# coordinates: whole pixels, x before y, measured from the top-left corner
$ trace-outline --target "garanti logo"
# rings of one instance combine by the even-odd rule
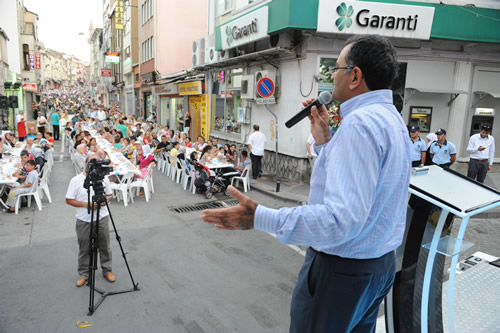
[[[248,37],[249,35],[258,33],[257,20],[258,22],[257,18],[255,18],[248,24],[238,27],[239,26],[234,26],[232,27],[228,25],[225,30],[226,36],[227,45],[230,46],[232,42],[245,37]]]
[[[348,28],[352,25],[352,20],[350,16],[354,13],[354,10],[352,6],[347,7],[347,6],[343,1],[337,8],[336,10],[340,17],[337,19],[335,23],[339,30],[342,31],[345,27]]]
[[[228,46],[232,44],[233,38],[231,26],[228,25],[226,28],[226,39]]]

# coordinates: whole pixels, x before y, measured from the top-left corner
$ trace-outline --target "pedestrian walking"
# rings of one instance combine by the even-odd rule
[[[483,184],[487,173],[487,172],[492,170],[495,151],[495,143],[494,138],[491,134],[492,128],[488,125],[483,125],[481,128],[480,133],[472,135],[469,140],[467,148],[467,152],[471,153],[470,158],[467,175],[467,177],[474,179]]]
[[[54,140],[59,140],[59,133],[60,133],[59,129],[60,121],[59,123],[60,117],[60,112],[59,110],[55,110],[52,114],[51,116],[52,120],[53,131],[54,135]]]
[[[39,132],[43,135],[45,134],[45,130],[47,123],[47,119],[43,116],[41,112],[39,110],[38,115],[38,116],[36,119],[37,128]]]
[[[253,125],[254,132],[249,136],[247,144],[250,152],[250,156],[252,161],[252,178],[256,179],[262,175],[261,161],[264,155],[264,151],[266,140],[265,135],[259,131],[259,125],[255,124]]]

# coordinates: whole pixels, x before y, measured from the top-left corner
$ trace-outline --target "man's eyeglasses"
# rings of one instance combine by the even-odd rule
[[[343,70],[348,69],[352,69],[356,66],[346,66],[344,67],[331,67],[329,70],[330,74],[335,74],[338,70],[345,69]]]

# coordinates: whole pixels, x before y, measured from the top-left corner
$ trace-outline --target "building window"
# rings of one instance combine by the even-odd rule
[[[26,22],[25,25],[25,34],[29,35],[33,35],[34,37],[34,27],[33,23],[30,23]]]
[[[240,95],[242,72],[243,74],[242,68],[218,72],[216,78],[213,83],[214,87],[215,101],[215,108],[213,116],[212,127],[213,130],[231,134],[236,134],[239,136],[241,132],[241,124],[238,118],[238,110],[241,106],[241,99]]]
[[[231,0],[217,0],[216,5],[216,16],[220,16],[229,11],[233,8],[233,1]]]
[[[27,44],[23,44],[23,52],[24,66],[24,70],[30,71],[30,66],[29,49],[29,45]]]

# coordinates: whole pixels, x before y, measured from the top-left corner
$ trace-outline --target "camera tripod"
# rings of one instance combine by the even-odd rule
[[[98,181],[89,180],[91,181],[85,183],[88,193],[88,209],[91,213],[90,237],[89,252],[90,257],[89,266],[89,274],[88,285],[90,289],[88,313],[87,315],[90,316],[94,313],[107,296],[109,296],[137,291],[140,290],[137,283],[135,283],[123,248],[121,243],[121,239],[117,231],[104,191],[104,187],[102,180]],[[102,204],[105,204],[108,210],[110,219],[124,260],[133,285],[133,289],[118,291],[110,291],[108,292],[100,289],[95,286],[95,272],[97,268],[97,257],[99,250],[99,230],[100,210]],[[94,304],[96,291],[101,294],[101,298]],[[91,202],[91,195],[90,191],[91,186],[94,190],[94,195]],[[96,207],[96,217],[94,221],[94,211],[93,207]]]

